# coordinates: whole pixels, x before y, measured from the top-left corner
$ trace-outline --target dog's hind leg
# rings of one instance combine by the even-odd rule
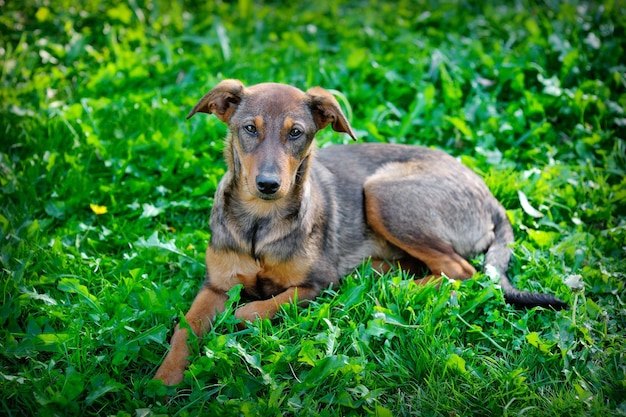
[[[368,215],[368,221],[371,226],[391,243],[406,252],[409,256],[422,262],[427,266],[432,274],[422,279],[416,279],[415,282],[419,284],[424,284],[439,277],[443,274],[452,279],[464,280],[473,276],[476,271],[474,267],[468,263],[465,259],[455,252],[453,247],[440,241],[421,242],[411,238],[414,236],[404,236],[387,228],[381,218],[377,216]],[[410,266],[414,263],[409,260],[409,262],[403,261],[399,262],[401,268],[414,273],[414,269]],[[429,243],[437,247],[437,249],[428,246]]]
[[[454,279],[468,279],[477,271],[466,259],[470,256],[484,251],[494,239],[493,227],[489,210],[485,203],[487,188],[467,180],[472,178],[457,179],[457,174],[462,177],[465,172],[439,171],[444,173],[438,175],[436,167],[425,167],[417,162],[390,164],[383,168],[365,182],[365,202],[367,221],[369,225],[389,242],[401,249],[410,256],[423,262],[430,269],[432,276],[420,281],[427,281],[442,274]]]

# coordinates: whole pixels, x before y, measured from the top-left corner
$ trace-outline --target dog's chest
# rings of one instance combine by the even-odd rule
[[[273,261],[269,259],[255,259],[250,256],[230,251],[215,251],[210,248],[207,254],[207,263],[211,285],[226,291],[238,284],[243,285],[245,293],[252,297],[262,299],[268,298],[281,292],[290,287],[301,285],[306,281],[312,263],[308,258],[296,257],[286,261]]]

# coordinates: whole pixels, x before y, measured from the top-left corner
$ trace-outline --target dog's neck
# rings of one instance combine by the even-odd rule
[[[229,170],[224,178],[226,182],[220,185],[223,189],[222,197],[224,202],[219,209],[222,214],[215,217],[225,219],[218,227],[225,228],[228,232],[221,235],[233,237],[223,242],[212,242],[218,246],[223,244],[242,253],[249,253],[251,257],[260,261],[266,256],[271,254],[271,247],[273,243],[281,240],[290,235],[303,233],[307,236],[312,229],[314,222],[314,211],[311,206],[314,202],[310,199],[311,185],[305,172],[302,178],[305,180],[294,190],[282,199],[275,201],[266,201],[251,197],[245,198],[232,186],[246,186],[234,176],[234,172]]]

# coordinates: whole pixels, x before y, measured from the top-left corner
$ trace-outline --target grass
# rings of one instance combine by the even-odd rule
[[[485,415],[622,416],[626,414],[626,295],[624,284],[626,269],[626,121],[625,10],[618,0],[600,3],[515,1],[499,6],[462,1],[278,2],[155,2],[147,0],[91,2],[0,2],[0,129],[0,276],[0,412],[4,415],[303,415],[452,416]],[[570,311],[514,310],[504,303],[500,289],[482,272],[468,282],[418,288],[399,271],[380,277],[365,264],[305,309],[287,305],[273,321],[258,321],[239,331],[231,315],[221,315],[215,328],[203,339],[180,388],[166,388],[150,379],[168,348],[169,335],[190,304],[204,274],[203,255],[210,233],[207,227],[213,192],[225,168],[221,155],[225,127],[214,117],[183,118],[196,101],[222,78],[240,78],[247,84],[273,80],[306,88],[317,85],[336,90],[361,140],[418,144],[446,149],[480,174],[508,210],[516,235],[511,273],[518,287],[555,294],[570,303]],[[319,144],[346,142],[346,138],[329,130],[319,133]],[[235,288],[229,310],[239,302]]]

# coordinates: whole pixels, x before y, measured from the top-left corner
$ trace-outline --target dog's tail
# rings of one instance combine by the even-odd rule
[[[491,246],[487,250],[485,258],[485,268],[494,268],[500,278],[500,284],[504,292],[505,301],[519,308],[529,308],[539,306],[557,310],[569,308],[567,304],[561,300],[553,296],[547,294],[524,291],[515,288],[507,276],[507,271],[511,255],[511,250],[509,246],[514,241],[512,227],[507,218],[504,209],[496,210],[497,215],[494,215],[495,233],[495,239]]]

